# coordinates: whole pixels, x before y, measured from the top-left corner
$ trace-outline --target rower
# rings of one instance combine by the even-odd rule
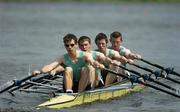
[[[119,55],[119,53],[117,51],[110,49],[107,48],[108,39],[106,35],[104,33],[100,33],[96,36],[95,41],[95,42],[98,48],[97,51],[98,51],[104,54],[105,56],[110,58],[114,60],[114,62],[120,64],[119,62],[123,63],[121,64],[126,64],[127,62],[132,63],[134,62],[131,60],[126,59],[124,56]],[[105,82],[105,86],[109,86],[107,85],[111,84],[116,81],[119,81],[123,78],[117,77],[117,76],[110,73],[107,73],[107,71],[102,71],[101,74],[103,78],[103,79]],[[120,70],[119,67],[111,65],[109,65],[106,63],[103,64],[107,67],[105,68],[110,68],[115,71],[122,73],[123,72],[121,68]],[[118,61],[115,61],[116,60]]]
[[[131,52],[131,51],[123,46],[122,45],[123,39],[122,38],[122,34],[120,32],[116,31],[114,31],[114,32],[110,34],[110,37],[111,47],[109,47],[109,48],[119,52],[119,54],[129,59],[134,59],[132,60],[137,59],[137,60],[141,59],[141,55],[140,55],[136,53]]]
[[[45,66],[40,70],[36,70],[31,74],[35,75],[43,73],[47,73],[53,70],[54,69],[58,69],[59,65],[64,65],[65,69],[64,70],[64,84],[65,92],[81,92],[85,89],[88,84],[89,83],[84,84],[81,80],[81,78],[84,79],[84,77],[90,77],[91,70],[89,69],[84,69],[84,67],[88,64],[90,64],[98,68],[103,69],[104,69],[104,66],[94,60],[93,59],[90,53],[79,51],[81,50],[77,50],[77,38],[74,34],[68,33],[63,39],[64,45],[67,51],[68,52],[63,55],[59,56],[55,61]],[[79,88],[76,87],[78,86]]]
[[[91,53],[92,56],[94,60],[98,61],[98,62],[102,61],[100,62],[107,62],[108,64],[112,64],[112,60],[108,57],[107,57],[102,53],[96,51],[92,51],[91,48],[91,41],[90,37],[86,36],[81,36],[78,40],[78,45],[81,50],[87,52]],[[93,87],[99,87],[104,85],[104,81],[102,80],[101,71],[100,69],[96,68],[94,68],[94,67],[90,65],[87,67],[93,67],[94,71],[96,72],[92,72],[96,75],[92,75],[89,79],[91,79],[89,80],[93,82]]]

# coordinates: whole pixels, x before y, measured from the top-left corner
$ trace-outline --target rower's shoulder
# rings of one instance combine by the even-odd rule
[[[99,55],[105,55],[96,49],[94,50],[93,51],[92,49],[91,54],[94,54],[98,56]]]
[[[113,54],[117,54],[119,52],[113,49],[107,48],[107,51],[112,53]]]
[[[120,46],[120,50],[119,48],[120,52],[122,50],[130,50],[124,46]]]

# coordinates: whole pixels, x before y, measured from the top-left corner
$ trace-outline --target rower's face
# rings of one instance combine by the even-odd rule
[[[71,41],[64,43],[65,49],[66,47],[67,52],[74,52],[72,51],[76,50],[77,46],[77,43],[76,45],[74,40],[71,40]]]
[[[104,52],[106,50],[107,46],[106,40],[104,39],[100,39],[102,40],[98,40],[97,43],[98,50],[101,52]]]
[[[90,51],[91,48],[91,44],[87,41],[81,41],[79,44],[79,48],[83,51]]]
[[[115,50],[119,50],[119,49],[121,45],[122,41],[120,37],[116,38],[111,38],[110,41],[112,45],[112,48]]]

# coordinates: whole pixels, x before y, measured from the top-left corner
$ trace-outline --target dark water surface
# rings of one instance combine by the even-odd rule
[[[59,55],[65,52],[62,42],[62,37],[69,32],[77,35],[78,36],[86,35],[91,36],[93,41],[97,33],[102,32],[106,33],[109,37],[110,33],[116,30],[122,32],[124,39],[124,43],[123,45],[129,48],[133,51],[140,53],[145,59],[158,63],[164,66],[175,67],[176,71],[180,72],[180,49],[180,4],[124,4],[82,4],[74,3],[44,4],[36,3],[25,4],[7,3],[9,4],[0,3],[0,85],[11,79],[23,77],[27,75],[29,70],[39,69],[44,64],[50,63],[52,61]],[[130,95],[121,99],[112,100],[103,102],[98,102],[87,105],[62,110],[60,111],[83,112],[130,112],[179,112],[180,108],[180,99],[171,96],[149,88],[147,88],[138,93]],[[33,108],[41,102],[45,101],[46,97],[41,95],[21,93],[17,93],[15,97],[13,97],[8,94],[0,94],[0,111],[6,110],[7,111],[37,111]],[[173,86],[179,88],[179,86],[173,83],[167,82]],[[44,109],[41,111],[53,111],[55,110]],[[93,48],[97,48],[93,42]]]

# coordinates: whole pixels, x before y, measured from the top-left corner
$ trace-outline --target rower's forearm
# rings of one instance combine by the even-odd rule
[[[128,59],[123,56],[122,55],[119,59],[120,62],[124,64],[126,64],[128,61]]]
[[[44,66],[40,69],[41,73],[47,73],[54,69],[54,67],[47,65]]]
[[[111,58],[107,57],[105,58],[105,62],[109,63],[107,64],[112,64],[113,62],[113,60]]]
[[[97,68],[104,69],[104,65],[98,62],[99,61],[94,61],[92,64],[93,67]]]
[[[56,72],[61,72],[65,70],[63,66],[60,65],[54,69],[52,70]]]

